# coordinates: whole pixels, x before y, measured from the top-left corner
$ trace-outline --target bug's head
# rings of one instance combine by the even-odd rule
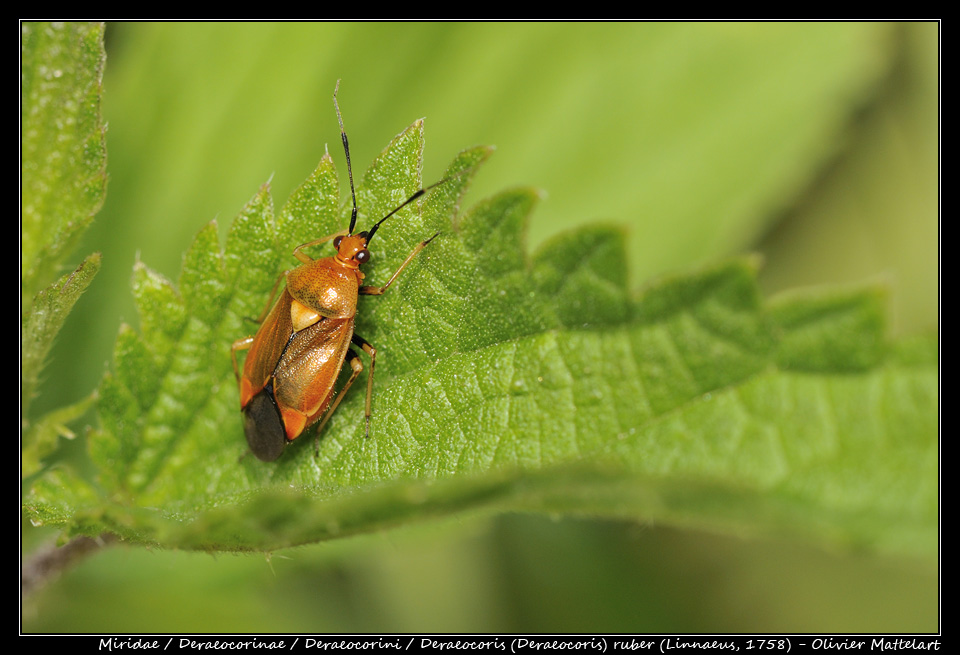
[[[366,246],[373,234],[365,231],[354,235],[349,234],[337,236],[333,242],[334,247],[337,251],[336,257],[337,261],[346,266],[355,269],[370,260],[371,255]]]
[[[381,225],[388,219],[408,204],[421,196],[435,185],[419,190],[399,206],[378,221],[368,230],[353,234],[356,223],[357,212],[354,208],[348,231],[348,234],[336,237],[333,242],[334,247],[337,251],[336,257],[339,262],[351,268],[356,268],[370,260],[371,255],[366,246],[372,239]]]

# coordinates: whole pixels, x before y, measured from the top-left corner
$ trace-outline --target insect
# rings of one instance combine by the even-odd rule
[[[281,455],[287,443],[299,437],[307,427],[320,420],[320,432],[364,367],[354,346],[364,351],[370,358],[365,407],[366,435],[370,434],[371,400],[377,349],[354,332],[358,295],[382,295],[407,266],[439,233],[419,243],[383,286],[365,286],[360,266],[371,259],[367,246],[383,223],[401,209],[446,180],[421,189],[367,230],[354,234],[358,214],[348,142],[336,97],[339,81],[333,97],[346,157],[352,200],[352,211],[348,230],[296,246],[292,253],[303,265],[280,274],[260,319],[260,327],[256,335],[235,341],[230,351],[239,387],[246,439],[253,454],[263,461],[273,461]],[[331,240],[336,251],[336,255],[314,260],[302,250]],[[333,387],[346,360],[353,371],[342,389],[335,396]],[[249,350],[241,375],[237,362],[238,350]],[[267,313],[280,285],[285,279],[286,285],[279,298]]]

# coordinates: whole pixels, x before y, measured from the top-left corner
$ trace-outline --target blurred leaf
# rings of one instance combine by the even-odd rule
[[[21,243],[21,290],[24,304],[55,278],[59,267],[103,203],[106,183],[106,160],[105,129],[100,116],[100,101],[104,61],[102,24],[69,22],[57,23],[23,22],[21,26],[21,181],[22,203]]]
[[[31,424],[27,421],[26,416],[37,380],[53,341],[74,304],[90,284],[100,268],[100,253],[94,253],[85,259],[74,272],[64,276],[54,284],[38,293],[20,332],[20,413],[22,425],[28,429],[22,430],[20,472],[23,477],[39,470],[40,460],[52,453],[56,445],[58,435],[73,439],[73,434],[65,425],[81,416],[91,407],[93,397],[87,397],[79,402],[50,412]]]
[[[40,292],[33,300],[28,313],[24,316],[21,328],[21,414],[25,419],[38,377],[56,337],[71,309],[92,281],[100,268],[101,260],[99,253],[94,253],[86,258],[72,273],[65,275],[54,284]]]
[[[402,24],[168,23],[117,25],[111,102],[118,119],[111,128],[123,133],[110,156],[151,171],[117,170],[114,177],[127,181],[122,195],[111,199],[118,216],[138,215],[138,224],[117,229],[140,231],[139,245],[168,240],[171,249],[157,253],[163,264],[178,264],[182,241],[195,230],[195,216],[214,216],[271,171],[287,181],[315,160],[315,146],[335,137],[317,117],[317,107],[325,107],[335,79],[342,77],[350,99],[345,109],[357,161],[366,161],[377,152],[376,134],[392,135],[413,116],[429,116],[434,152],[453,153],[465,143],[495,142],[509,156],[477,186],[487,195],[519,180],[530,180],[550,192],[550,215],[531,221],[534,242],[598,218],[632,224],[627,251],[636,280],[732,253],[750,243],[821,171],[824,162],[844,147],[851,114],[873,99],[897,45],[891,23],[665,23]],[[477,57],[476,43],[496,44],[497,57]],[[177,225],[179,240],[170,236],[170,222],[182,216]],[[439,177],[439,164],[428,165],[427,178]]]
[[[31,426],[27,418],[38,380],[56,337],[74,305],[100,269],[100,253],[91,254],[73,271],[54,282],[64,261],[104,200],[106,180],[105,130],[99,113],[104,61],[102,24],[25,22],[21,24],[21,349],[21,375],[22,475],[36,471],[41,458],[53,451],[57,434],[70,434],[63,424],[78,417],[89,404],[86,400],[52,412]]]
[[[809,539],[932,555],[936,552],[937,376],[931,340],[890,351],[884,337],[883,303],[877,291],[826,291],[761,302],[752,261],[737,261],[654,282],[635,299],[628,291],[623,236],[617,229],[596,227],[561,235],[528,259],[522,234],[538,193],[522,189],[504,192],[461,214],[459,204],[470,176],[490,151],[480,147],[462,152],[443,175],[451,180],[386,223],[372,244],[373,260],[365,270],[369,283],[382,283],[423,237],[442,231],[383,298],[361,298],[356,330],[379,349],[372,437],[364,439],[363,390],[352,392],[320,436],[318,457],[309,431],[272,464],[247,457],[229,354],[231,342],[248,332],[242,318],[258,314],[293,245],[343,228],[349,208],[339,212],[336,174],[328,155],[275,218],[267,187],[254,196],[234,223],[222,253],[213,224],[203,228],[186,255],[178,288],[139,263],[133,276],[142,334],[123,328],[116,343],[114,371],[100,386],[101,429],[90,440],[105,496],[95,502],[83,483],[40,480],[24,504],[34,522],[59,525],[74,533],[114,532],[135,541],[206,550],[270,550],[474,508],[519,509],[652,519],[734,533],[783,532]],[[392,141],[357,187],[362,229],[421,187],[422,124],[417,122]]]
[[[66,426],[83,416],[94,403],[95,395],[91,395],[79,402],[48,413],[32,424],[30,432],[31,441],[23,445],[21,453],[21,476],[33,475],[40,470],[42,459],[52,454],[56,449],[59,437],[73,439],[76,435]]]
[[[937,331],[939,323],[939,272],[938,241],[940,229],[939,202],[940,158],[939,154],[940,92],[938,75],[939,24],[933,22],[899,23],[896,32],[897,55],[877,101],[853,117],[843,153],[785,215],[775,228],[754,246],[764,254],[765,266],[761,274],[761,287],[770,292],[810,285],[862,283],[864,279],[881,279],[890,291],[889,313],[893,316],[892,333],[896,335]]]

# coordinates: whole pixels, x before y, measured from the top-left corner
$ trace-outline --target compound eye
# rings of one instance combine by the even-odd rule
[[[370,253],[365,247],[356,253],[355,258],[358,263],[364,263],[370,259]]]
[[[335,249],[339,249],[339,247],[342,241],[343,237],[342,235],[336,237],[333,241],[333,245]]]

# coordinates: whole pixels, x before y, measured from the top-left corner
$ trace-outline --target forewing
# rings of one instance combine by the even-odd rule
[[[350,345],[354,323],[352,319],[322,319],[317,323],[301,331],[294,337],[282,359],[281,365],[277,367],[274,388],[276,400],[281,407],[290,407],[308,416],[308,423],[316,419],[329,405],[333,389]]]
[[[243,371],[244,382],[249,385],[248,396],[241,399],[243,406],[266,385],[274,371],[292,330],[290,307],[292,299],[288,291],[284,289],[283,293],[261,325],[247,354]]]

